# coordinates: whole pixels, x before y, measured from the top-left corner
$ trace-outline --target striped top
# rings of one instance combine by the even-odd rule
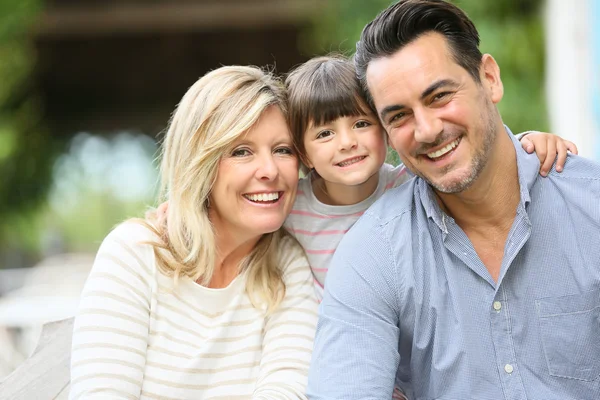
[[[330,262],[335,251],[343,236],[366,210],[370,206],[388,190],[398,186],[408,180],[411,175],[402,163],[397,167],[385,163],[380,169],[378,186],[371,196],[359,203],[345,206],[335,206],[324,204],[317,199],[312,189],[312,181],[314,177],[312,172],[300,180],[296,199],[293,209],[284,226],[301,244],[307,255],[314,277],[318,295],[321,294]]]
[[[290,240],[283,243],[282,254],[289,261],[282,266],[287,293],[280,308],[267,318],[263,310],[253,307],[245,291],[246,277],[243,272],[225,289],[212,289],[201,286],[184,276],[174,289],[173,278],[162,274],[157,267],[151,246],[140,242],[156,239],[148,229],[137,223],[124,223],[111,232],[102,244],[83,292],[79,312],[75,321],[72,346],[70,399],[306,399],[305,388],[317,316],[312,277],[302,250]]]

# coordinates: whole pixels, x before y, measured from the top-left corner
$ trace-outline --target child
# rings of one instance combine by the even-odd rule
[[[343,236],[371,204],[375,202],[384,192],[405,182],[413,176],[402,164],[396,167],[385,163],[387,150],[386,135],[375,114],[368,106],[351,61],[340,56],[315,57],[297,68],[287,76],[286,83],[289,101],[289,120],[294,141],[307,174],[300,180],[294,208],[283,226],[301,243],[307,254],[312,269],[319,298],[321,299],[328,267],[334,252]],[[542,163],[541,175],[545,175],[553,163],[558,151],[557,171],[561,171],[568,150],[577,153],[575,145],[554,135],[542,133],[528,133],[527,138],[521,133],[522,145],[529,153],[535,148]]]

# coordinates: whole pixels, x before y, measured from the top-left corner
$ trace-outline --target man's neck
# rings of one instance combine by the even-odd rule
[[[495,149],[483,171],[470,188],[461,193],[453,194],[436,193],[440,206],[448,215],[452,217],[468,236],[481,259],[488,269],[493,279],[497,281],[499,274],[505,242],[515,217],[518,204],[520,200],[520,189],[515,148],[510,138],[503,131],[498,134]]]
[[[452,216],[459,226],[488,225],[496,225],[500,222],[507,219],[513,220],[517,205],[520,200],[520,190],[515,150],[511,139],[503,132],[499,132],[495,150],[484,169],[471,187],[461,193],[447,194],[435,191],[439,204],[448,215]]]

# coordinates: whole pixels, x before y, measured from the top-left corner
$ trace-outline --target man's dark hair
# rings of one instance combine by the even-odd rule
[[[392,55],[400,49],[426,33],[437,32],[445,36],[453,59],[470,74],[476,82],[480,82],[479,71],[482,55],[479,49],[479,35],[473,23],[461,9],[445,0],[400,0],[383,11],[363,29],[360,39],[356,46],[356,52],[354,59],[357,75],[367,93],[369,104],[373,106],[371,97],[366,84],[366,71],[370,62],[375,59]]]

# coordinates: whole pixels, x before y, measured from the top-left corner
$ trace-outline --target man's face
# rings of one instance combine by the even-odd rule
[[[470,187],[484,169],[492,153],[498,130],[503,126],[494,104],[502,98],[503,92],[497,65],[491,56],[484,55],[480,70],[481,83],[477,83],[470,74],[453,59],[445,38],[437,33],[428,33],[413,41],[392,55],[372,61],[367,68],[367,83],[381,121],[389,136],[391,146],[395,149],[406,166],[414,173],[427,181],[437,190],[444,193],[459,193]]]

